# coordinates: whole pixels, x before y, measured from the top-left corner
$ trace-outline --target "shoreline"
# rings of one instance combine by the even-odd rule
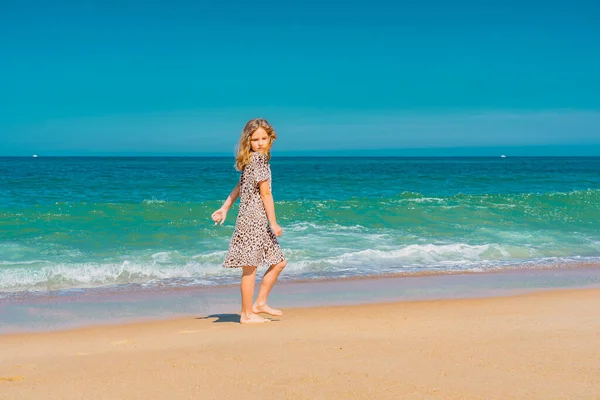
[[[281,282],[277,284],[272,294],[270,303],[283,309],[323,306],[348,306],[364,304],[443,299],[499,297],[546,290],[600,287],[600,264],[584,264],[577,267],[570,266],[549,268],[535,268],[466,273],[451,273],[416,275],[355,277],[327,280]],[[239,312],[239,285],[229,285],[214,287],[170,288],[112,292],[58,294],[15,299],[0,299],[0,335],[29,332],[58,331],[79,327],[120,324],[136,321],[158,321],[190,316],[198,313],[206,314]]]
[[[590,399],[600,395],[600,296],[600,288],[554,289],[496,297],[399,301],[372,304],[328,306],[286,309],[286,314],[270,323],[251,326],[237,324],[235,314],[221,313],[103,326],[91,326],[59,331],[0,335],[0,392],[13,399],[56,398],[188,398],[195,396],[208,399],[245,397],[249,399],[270,398],[295,399],[332,398],[366,398],[499,399],[512,398],[557,399],[561,398]]]
[[[600,269],[600,261],[573,261],[539,265],[534,263],[524,263],[508,264],[502,267],[495,267],[483,270],[460,270],[408,271],[380,274],[344,276],[338,277],[292,278],[282,275],[275,286],[316,283],[373,280],[392,278],[409,278],[432,277],[452,275],[483,275],[508,273],[513,272],[546,271],[572,269]],[[132,290],[140,292],[176,291],[203,290],[238,287],[240,282],[208,285],[170,286],[158,287],[144,286],[138,283],[121,284],[99,287],[81,287],[47,290],[31,290],[15,292],[0,292],[7,297],[0,297],[0,304],[4,301],[14,302],[19,301],[26,301],[32,298],[57,297],[75,295],[79,293],[106,294],[123,292]],[[257,275],[257,284],[262,276],[258,270]],[[529,268],[523,265],[536,265]]]

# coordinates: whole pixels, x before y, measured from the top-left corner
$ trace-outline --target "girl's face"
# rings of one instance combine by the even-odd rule
[[[263,128],[259,128],[255,130],[250,139],[251,148],[253,152],[258,152],[265,153],[269,148],[270,143],[270,139],[268,134]]]

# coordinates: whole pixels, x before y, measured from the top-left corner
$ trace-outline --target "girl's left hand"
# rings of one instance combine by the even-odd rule
[[[216,226],[219,222],[221,226],[222,225],[226,218],[227,212],[228,211],[222,208],[213,213],[211,216],[212,219],[215,223]]]
[[[276,236],[281,236],[282,234],[282,228],[277,224],[272,224],[271,227],[271,229],[275,235]]]

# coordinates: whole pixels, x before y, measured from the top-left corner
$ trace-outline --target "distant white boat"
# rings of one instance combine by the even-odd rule
[[[33,158],[37,158],[38,156],[39,155],[35,154],[34,153]]]
[[[501,158],[506,158],[506,155],[503,154],[502,156],[501,154]]]

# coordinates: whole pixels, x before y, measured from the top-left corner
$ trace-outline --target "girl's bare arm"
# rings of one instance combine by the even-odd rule
[[[211,217],[215,224],[220,223],[221,225],[224,223],[228,211],[239,196],[240,187],[240,183],[238,182],[225,201],[220,209],[219,209],[212,214]]]
[[[238,180],[238,182],[225,201],[222,206],[221,209],[229,210],[239,196],[240,188],[240,183]]]
[[[259,182],[259,188],[261,199],[263,203],[268,220],[271,227],[276,236],[281,235],[282,231],[281,227],[277,223],[275,213],[273,197],[267,180]]]

